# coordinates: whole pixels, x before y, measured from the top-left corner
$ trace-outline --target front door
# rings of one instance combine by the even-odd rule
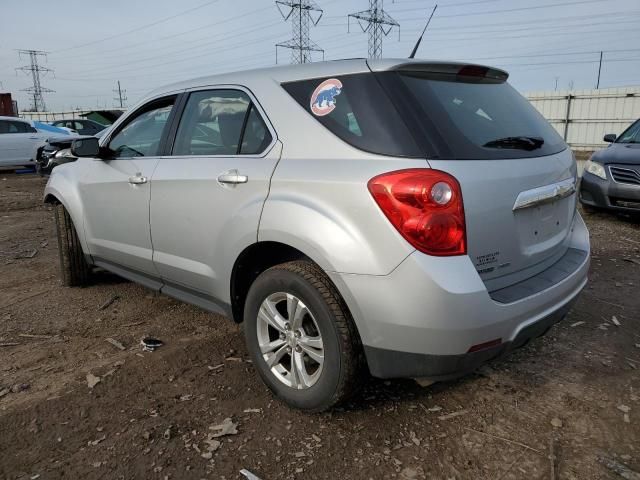
[[[171,156],[161,158],[153,178],[150,217],[155,266],[167,286],[203,294],[227,302],[229,294],[229,280],[234,261],[245,247],[256,242],[259,219],[268,192],[271,175],[280,157],[281,149],[273,131],[263,120],[264,116],[247,91],[229,88],[194,92],[190,93],[176,133]]]
[[[80,192],[84,209],[84,228],[88,246],[91,254],[98,265],[105,263],[111,266],[157,277],[152,260],[152,248],[149,224],[149,207],[151,179],[160,157],[163,136],[175,101],[175,96],[152,101],[133,113],[111,136],[100,159],[81,159]]]

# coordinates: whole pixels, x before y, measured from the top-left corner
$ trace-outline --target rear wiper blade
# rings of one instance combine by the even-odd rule
[[[506,137],[493,140],[484,144],[483,147],[492,148],[522,149],[523,150],[534,150],[540,148],[544,143],[544,139],[540,137],[516,136],[511,137]]]

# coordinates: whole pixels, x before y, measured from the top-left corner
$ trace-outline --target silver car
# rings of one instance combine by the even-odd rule
[[[505,71],[477,65],[403,60],[349,60],[250,71],[195,79],[158,90],[124,115],[102,139],[75,140],[71,151],[78,161],[55,168],[46,187],[45,201],[55,206],[64,284],[75,286],[86,284],[92,266],[98,266],[166,294],[244,323],[248,350],[258,372],[269,388],[289,405],[311,411],[326,410],[349,397],[369,372],[379,378],[416,377],[441,380],[460,376],[542,334],[563,317],[587,282],[590,246],[588,232],[576,208],[576,164],[570,149],[552,127],[508,83]]]

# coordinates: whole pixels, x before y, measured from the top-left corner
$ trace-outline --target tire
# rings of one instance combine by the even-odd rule
[[[64,286],[85,286],[89,283],[90,268],[85,259],[84,255],[74,224],[65,207],[61,204],[56,204],[54,210],[61,271],[61,281]]]
[[[245,303],[244,326],[247,345],[254,364],[261,378],[276,396],[290,406],[311,412],[320,412],[331,408],[343,402],[356,393],[364,376],[364,355],[358,334],[345,303],[327,276],[319,267],[308,261],[292,261],[271,268],[262,273],[251,286]],[[266,321],[263,313],[275,311],[268,309],[275,305],[281,320],[290,325],[289,330],[275,327]],[[282,358],[274,367],[278,372],[268,365],[265,355],[272,359],[278,353],[282,353]],[[279,346],[264,355],[261,349],[270,339]],[[303,364],[303,369],[293,369],[293,357]],[[291,301],[293,311],[300,312],[292,320],[288,310]],[[322,350],[322,367],[315,359]],[[319,346],[318,337],[321,343],[321,350],[313,348],[309,345]],[[283,353],[280,348],[288,348],[290,353]],[[290,372],[285,371],[288,363]]]

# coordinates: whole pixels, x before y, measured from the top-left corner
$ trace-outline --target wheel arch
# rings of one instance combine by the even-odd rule
[[[275,241],[261,241],[252,244],[245,248],[237,258],[233,266],[230,281],[230,293],[232,317],[236,323],[242,323],[246,297],[252,284],[259,275],[266,270],[276,265],[295,260],[305,260],[314,264],[324,271],[323,262],[317,260],[304,251],[288,244]]]
[[[75,227],[80,243],[85,254],[90,253],[86,241],[84,227],[84,218],[82,206],[76,191],[69,184],[69,180],[65,178],[60,179],[62,189],[68,192],[68,195],[64,195],[60,189],[51,185],[53,177],[51,177],[43,195],[43,203],[50,205],[62,204],[67,211]]]

